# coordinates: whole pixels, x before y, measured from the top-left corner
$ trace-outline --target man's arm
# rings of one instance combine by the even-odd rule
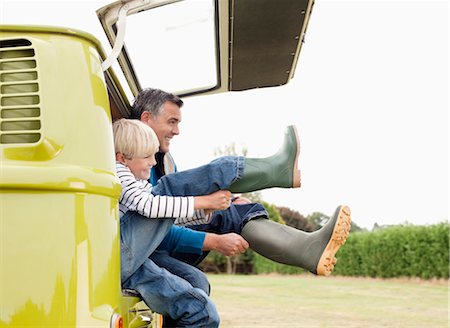
[[[222,235],[211,233],[206,233],[203,245],[203,250],[213,250],[223,254],[227,256],[231,256],[245,252],[249,247],[249,245],[247,241],[239,235],[235,233],[222,234]]]

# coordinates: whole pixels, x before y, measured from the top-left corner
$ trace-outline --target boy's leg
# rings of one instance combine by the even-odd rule
[[[155,250],[160,244],[173,224],[173,219],[149,219],[133,211],[128,211],[120,220],[121,263],[121,277],[123,282],[136,271]]]
[[[219,317],[216,308],[206,293],[202,290],[194,287],[185,280],[156,265],[152,260],[147,259],[139,269],[123,282],[123,287],[136,290],[141,296],[147,305],[153,310],[164,315],[167,315],[177,321],[176,327],[219,327]]]

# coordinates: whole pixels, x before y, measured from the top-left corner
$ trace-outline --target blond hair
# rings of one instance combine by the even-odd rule
[[[139,120],[119,119],[113,123],[113,129],[115,149],[116,154],[121,153],[125,157],[130,159],[136,157],[146,157],[155,154],[159,148],[159,141],[154,131],[147,125]]]

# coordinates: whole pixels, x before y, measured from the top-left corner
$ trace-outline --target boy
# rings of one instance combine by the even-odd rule
[[[181,247],[184,252],[202,253],[203,239],[188,237],[194,234],[205,234],[200,232],[173,226],[174,219],[184,222],[206,222],[208,218],[208,211],[227,208],[230,204],[231,192],[220,190],[208,195],[194,196],[174,196],[152,194],[152,187],[147,181],[151,166],[155,164],[154,155],[159,147],[159,142],[152,129],[139,121],[120,119],[113,124],[117,173],[122,186],[122,193],[119,201],[121,245],[121,275],[123,288],[136,290],[150,308],[162,314],[169,316],[177,321],[177,326],[191,326],[218,327],[219,317],[214,305],[207,295],[208,283],[206,277],[197,269],[186,264],[183,268],[183,278],[164,269],[160,262],[164,260],[164,251],[170,252]]]

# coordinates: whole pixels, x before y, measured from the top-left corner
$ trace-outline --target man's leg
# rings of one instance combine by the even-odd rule
[[[195,267],[182,261],[176,259],[170,256],[167,251],[163,251],[157,250],[152,254],[150,258],[154,263],[163,268],[167,270],[173,274],[180,277],[190,283],[194,288],[198,288],[204,291],[208,295],[210,295],[210,285],[208,280],[205,274],[201,271]],[[173,319],[169,316],[167,314],[164,318],[164,327],[177,327],[177,321]],[[193,230],[191,231],[199,233]]]
[[[216,308],[206,293],[201,289],[193,287],[190,283],[165,269],[158,266],[151,260],[147,259],[139,269],[135,272],[126,280],[122,284],[124,288],[136,290],[141,296],[147,305],[153,310],[164,315],[167,315],[176,320],[176,327],[219,327],[219,317]]]
[[[184,196],[190,195],[195,196],[206,195],[219,190],[228,189],[232,183],[243,175],[244,165],[244,157],[225,156],[217,159],[207,164],[194,169],[172,173],[161,177],[156,186],[153,186],[152,191],[153,195]]]
[[[347,239],[351,226],[350,209],[346,206],[339,206],[328,222],[320,229],[312,233],[308,233],[267,219],[267,214],[257,209],[261,204],[246,204],[233,206],[224,211],[218,211],[212,221],[208,224],[193,226],[191,227],[197,230],[218,233],[234,232],[239,234],[250,243],[250,248],[265,257],[277,262],[303,268],[319,275],[330,275],[336,262],[335,254]],[[175,253],[173,256],[188,263],[196,265],[202,261],[207,253],[205,252],[201,257],[195,257],[186,253]]]
[[[173,173],[162,177],[154,187],[153,194],[158,195],[184,196],[188,195],[197,196],[208,194],[223,189],[227,189],[235,193],[242,193],[274,187],[291,188],[301,187],[300,172],[298,169],[298,160],[300,149],[300,144],[297,131],[294,126],[289,126],[286,130],[285,136],[282,147],[276,154],[266,158],[248,158],[232,156],[226,156],[217,159],[208,164],[195,169]]]
[[[208,296],[210,293],[210,285],[208,280],[206,276],[203,272],[189,264],[174,258],[166,251],[162,251],[156,250],[149,258],[157,265],[182,278],[188,282],[194,287],[203,290]]]
[[[269,220],[253,220],[246,224],[241,234],[249,243],[252,249],[265,257],[277,262],[300,267],[306,269],[315,274],[320,275],[330,275],[336,262],[335,254],[345,242],[349,233],[351,226],[351,213],[349,207],[345,206],[339,206],[336,210],[334,214],[322,228],[311,233],[304,232],[286,225],[282,225]]]
[[[236,205],[232,204],[227,210],[219,211],[214,212],[213,216],[208,224],[205,224],[188,226],[188,228],[198,231],[202,231],[211,233],[224,234],[233,232],[239,234],[241,234],[243,228],[248,221],[255,219],[268,219],[268,213],[262,205],[258,203],[250,203],[246,204]],[[171,255],[177,259],[192,265],[197,265],[210,253],[205,251],[200,255],[184,252],[175,251]]]
[[[226,210],[215,211],[209,223],[205,224],[188,226],[188,228],[195,229],[193,230],[222,234],[234,232],[235,233],[240,234],[244,226],[247,222],[256,218],[261,218],[268,219],[268,214],[264,206],[258,203],[249,203],[247,204],[235,205],[233,204]]]

